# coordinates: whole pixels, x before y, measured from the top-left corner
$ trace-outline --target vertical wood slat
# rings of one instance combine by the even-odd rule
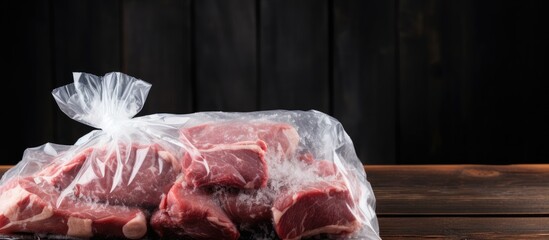
[[[474,115],[474,92],[478,87],[473,83],[482,79],[476,79],[472,72],[475,65],[479,65],[472,46],[470,45],[474,28],[471,13],[471,3],[467,1],[455,2],[431,1],[403,1],[399,5],[399,55],[399,113],[400,145],[398,149],[400,156],[399,163],[453,163],[457,162],[474,163],[479,157],[479,146],[474,143],[481,132],[471,131],[476,117],[481,117],[486,114]]]
[[[214,110],[233,111],[251,111],[256,109],[257,89],[257,78],[256,39],[255,2],[251,0],[226,1],[222,0],[201,0],[194,2],[194,45],[196,56],[195,60],[196,72],[196,111]]]
[[[72,72],[86,72],[101,76],[108,72],[120,71],[120,48],[120,2],[115,0],[89,0],[81,1],[62,0],[53,2],[54,25],[54,42],[55,82],[56,88],[73,82]],[[57,130],[55,139],[57,143],[72,144],[80,137],[92,130],[92,128],[69,118],[56,108],[56,122]]]
[[[547,101],[531,96],[542,95],[536,68],[543,69],[543,57],[537,53],[543,51],[540,39],[547,39],[547,31],[543,32],[538,20],[541,14],[532,9],[542,9],[539,2],[491,1],[487,2],[469,1],[452,2],[438,1],[406,1],[402,0],[399,8],[400,26],[400,130],[400,163],[490,163],[495,164],[544,162],[540,156],[547,156],[548,151],[540,151],[533,146],[547,145],[549,139],[533,132],[540,132],[542,115],[540,110],[533,114],[528,111],[536,106],[546,106]],[[530,92],[541,91],[537,95]],[[537,46],[534,51],[530,46]]]
[[[262,109],[296,109],[305,110],[314,109],[328,113],[330,104],[329,81],[328,0],[305,0],[301,1],[285,0],[280,1],[260,0],[260,55],[260,77],[261,81],[260,92],[260,105]]]
[[[190,0],[181,1],[175,0],[150,1],[145,0],[129,0],[123,2],[123,56],[124,70],[127,74],[145,80],[153,85],[140,115],[165,112],[170,113],[187,113],[192,111],[191,57],[191,27]]]
[[[430,121],[438,121],[438,116],[434,115],[434,119],[429,118],[430,110],[434,108],[439,108],[439,101],[429,101],[437,98],[437,96],[429,96],[435,91],[429,91],[440,87],[438,79],[434,74],[438,65],[440,58],[439,46],[434,44],[438,43],[438,33],[433,21],[434,10],[427,6],[434,1],[413,1],[401,0],[399,4],[399,37],[398,41],[399,47],[399,96],[400,134],[400,144],[399,148],[401,159],[397,159],[400,163],[414,161],[421,162],[431,159],[421,159],[428,156],[431,149],[437,149],[438,145],[434,145],[440,137],[439,133],[435,132],[438,128],[432,129],[433,124],[439,123]]]
[[[544,102],[524,102],[530,93],[523,93],[523,89],[535,89],[535,84],[538,79],[532,79],[527,76],[528,73],[522,63],[528,60],[534,60],[534,66],[545,68],[547,64],[541,64],[547,57],[535,58],[533,54],[524,59],[520,59],[524,51],[534,40],[528,40],[526,44],[519,44],[520,39],[530,31],[537,35],[541,31],[536,28],[527,30],[529,25],[537,25],[538,19],[524,25],[519,24],[518,20],[523,19],[534,12],[525,13],[520,11],[525,7],[535,5],[537,1],[526,1],[518,2],[514,1],[484,2],[470,1],[475,10],[472,15],[473,24],[471,40],[474,44],[471,51],[475,54],[473,67],[470,78],[474,85],[472,96],[473,106],[471,110],[474,120],[470,125],[469,133],[473,135],[473,158],[488,163],[494,163],[503,164],[515,162],[530,162],[534,159],[525,159],[525,137],[528,136],[527,126],[533,122],[525,116],[525,109]],[[540,114],[533,118],[539,118],[547,114]],[[547,138],[538,139],[547,143]],[[541,30],[546,27],[540,26]]]
[[[353,141],[358,155],[363,163],[374,164],[384,164],[395,163],[395,100],[396,96],[395,51],[395,6],[393,1],[371,2],[367,1],[356,0],[352,1],[334,1],[334,90],[334,114],[341,122]]]
[[[549,121],[549,117],[546,113],[549,105],[549,98],[547,97],[549,89],[546,85],[547,73],[547,56],[549,53],[549,29],[543,24],[548,21],[549,15],[545,14],[549,6],[549,2],[540,0],[535,1],[530,1],[516,9],[518,16],[516,20],[517,23],[516,36],[522,36],[516,38],[516,46],[520,46],[520,50],[517,51],[517,67],[519,69],[520,82],[521,86],[519,94],[523,97],[522,116],[516,116],[523,119],[522,137],[524,149],[524,154],[522,158],[528,161],[536,163],[549,163],[549,130],[546,126]]]
[[[0,147],[4,155],[0,161],[0,164],[14,164],[21,160],[24,149],[37,146],[53,140],[53,112],[54,102],[50,93],[52,86],[52,64],[50,17],[50,1],[30,1],[24,0],[22,1],[7,1],[3,7],[2,22],[6,25],[4,29],[5,42],[3,54],[4,60],[8,62],[8,66],[3,73],[4,84],[3,93],[0,98],[3,108],[3,118],[5,126],[17,133],[9,136],[9,144]]]
[[[399,0],[398,16],[390,16],[385,8],[394,7],[394,2],[378,3],[333,0],[334,9],[329,9],[329,1],[252,1],[158,1],[116,0],[112,1],[44,1],[40,3],[22,2],[7,3],[6,21],[13,44],[7,46],[11,63],[7,76],[15,86],[32,88],[33,94],[18,95],[18,99],[7,98],[3,102],[30,103],[23,111],[16,106],[8,112],[20,115],[13,123],[23,133],[12,139],[19,150],[8,150],[11,159],[19,160],[23,149],[50,141],[70,144],[91,129],[67,117],[58,109],[50,95],[51,89],[72,82],[71,71],[84,71],[100,75],[110,71],[121,70],[121,57],[127,61],[122,70],[154,84],[143,113],[212,110],[239,111],[280,108],[330,110],[330,90],[334,97],[334,116],[340,119],[354,141],[361,158],[365,163],[393,163],[390,146],[395,129],[390,127],[391,123],[391,101],[398,100],[401,127],[400,141],[401,163],[467,163],[545,162],[548,156],[546,131],[541,131],[547,119],[541,116],[547,103],[546,90],[540,83],[544,76],[547,30],[542,25],[544,1],[461,2]],[[394,61],[399,61],[400,95],[391,96],[391,52],[389,34],[391,17],[399,18],[399,37],[394,45],[400,46],[400,53]],[[197,109],[191,109],[190,91],[188,76],[196,70]],[[334,89],[330,89],[330,61],[334,62],[333,69]],[[330,11],[333,15],[334,35],[329,37]],[[195,47],[197,63],[192,63],[190,51]],[[330,37],[334,42],[333,60],[330,60]],[[197,34],[192,34],[192,20]]]

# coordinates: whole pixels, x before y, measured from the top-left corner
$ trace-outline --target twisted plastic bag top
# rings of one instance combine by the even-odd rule
[[[74,83],[53,90],[52,94],[62,111],[71,118],[87,125],[107,131],[116,131],[119,127],[124,125],[124,121],[133,117],[142,109],[146,98],[151,87],[149,83],[143,81],[121,73],[108,73],[104,77],[100,77],[90,74],[77,73],[73,73]]]
[[[207,112],[188,114],[156,114],[139,117],[134,117],[142,108],[151,85],[141,80],[119,73],[109,73],[102,77],[84,73],[74,73],[74,83],[54,90],[53,95],[62,111],[73,119],[99,129],[82,136],[74,145],[60,145],[49,143],[36,148],[27,149],[20,163],[5,174],[0,181],[0,234],[19,232],[47,233],[80,237],[110,237],[138,239],[147,235],[157,237],[203,239],[297,239],[314,236],[326,239],[380,239],[375,207],[375,198],[362,164],[356,155],[351,139],[337,120],[318,111],[264,111],[243,113]]]

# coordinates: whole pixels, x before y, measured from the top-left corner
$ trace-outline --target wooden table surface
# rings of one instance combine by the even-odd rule
[[[549,164],[547,165],[369,165],[365,168],[377,199],[377,211],[382,239],[420,238],[439,239],[549,239]],[[7,170],[9,166],[0,166],[0,175]]]

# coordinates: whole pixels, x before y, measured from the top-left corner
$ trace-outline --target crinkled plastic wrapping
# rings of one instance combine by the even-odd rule
[[[362,165],[356,154],[351,140],[337,120],[318,111],[265,111],[244,113],[208,112],[181,115],[171,114],[156,114],[133,118],[142,108],[151,85],[141,80],[119,73],[110,73],[102,77],[81,73],[74,73],[74,83],[54,90],[53,95],[62,111],[73,119],[98,129],[82,137],[72,146],[48,143],[39,147],[27,149],[20,163],[6,173],[0,182],[0,233],[7,234],[19,232],[46,233],[79,237],[119,237],[133,239],[148,237],[203,239],[297,239],[311,237],[334,239],[379,239],[374,196]]]

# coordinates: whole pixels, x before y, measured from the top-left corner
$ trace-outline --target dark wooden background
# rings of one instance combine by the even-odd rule
[[[24,149],[48,142],[71,144],[91,129],[66,117],[57,107],[50,93],[53,88],[72,82],[71,71],[82,71],[100,75],[113,71],[121,71],[152,83],[153,87],[141,115],[160,112],[185,113],[210,110],[247,111],[270,109],[317,109],[338,118],[352,138],[361,160],[368,164],[482,163],[492,164],[549,162],[548,104],[547,72],[549,51],[547,1],[405,0],[382,1],[346,0],[80,0],[39,1],[21,0],[2,3],[3,48],[2,115],[5,131],[0,164],[13,164],[20,160]]]

